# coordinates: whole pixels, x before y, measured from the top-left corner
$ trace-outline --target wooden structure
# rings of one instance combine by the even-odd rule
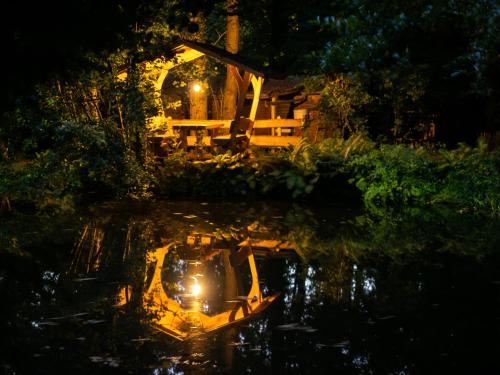
[[[159,115],[148,119],[148,126],[156,134],[152,137],[152,143],[156,143],[156,150],[166,138],[172,138],[180,135],[180,143],[184,149],[195,145],[208,147],[218,144],[228,144],[233,145],[240,141],[246,146],[250,145],[262,147],[280,147],[296,145],[302,136],[303,121],[290,119],[282,119],[256,120],[261,92],[265,79],[272,76],[264,68],[260,67],[241,56],[207,44],[182,39],[173,50],[174,57],[166,61],[159,59],[146,65],[147,78],[153,81],[160,110]],[[170,70],[180,65],[196,60],[203,56],[208,56],[227,65],[238,85],[238,98],[236,112],[234,119],[211,120],[207,119],[199,120],[175,119],[166,118],[163,109],[161,94],[163,84]],[[253,129],[269,129],[268,133],[253,135]],[[249,97],[251,92],[251,105],[245,104],[245,98]],[[124,79],[127,73],[123,72],[118,77]]]
[[[155,82],[156,97],[159,102],[159,108],[164,108],[161,104],[161,89],[169,71],[178,65],[190,62],[204,56],[208,56],[228,65],[230,73],[235,79],[238,85],[238,98],[235,119],[223,119],[230,123],[222,122],[221,130],[225,128],[229,136],[228,140],[233,143],[243,136],[249,138],[251,130],[249,126],[255,118],[261,90],[266,73],[263,69],[257,67],[246,59],[238,55],[232,54],[224,50],[206,44],[185,40],[181,40],[173,50],[174,58],[164,62],[159,60],[152,63],[149,78]],[[160,112],[159,116],[148,119],[150,127],[154,129],[166,129],[159,137],[174,136],[174,131],[179,123],[178,119],[174,119],[170,122],[165,118],[164,113]],[[183,138],[187,136],[187,128],[191,126],[192,130],[197,128],[203,131],[205,138],[200,145],[210,145],[212,137],[208,132],[213,124],[196,120],[196,123],[183,122],[182,125],[185,129]],[[255,95],[249,113],[243,113],[244,98],[251,86]],[[183,139],[183,146],[186,147],[190,145],[190,141]],[[243,130],[242,135],[237,132]]]

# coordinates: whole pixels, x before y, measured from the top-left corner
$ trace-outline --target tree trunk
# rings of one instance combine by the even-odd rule
[[[206,81],[200,80],[201,81],[192,82],[188,85],[190,106],[190,119],[201,119],[203,120],[208,118],[208,114],[207,110],[208,102],[207,91],[208,85]],[[200,72],[204,72],[206,63],[205,57],[201,57],[195,61],[198,66]]]
[[[226,44],[226,51],[233,53],[237,53],[239,49],[239,19],[236,10],[238,4],[238,0],[227,0],[227,21]],[[227,74],[224,92],[223,107],[222,115],[224,119],[233,119],[236,111],[238,87],[236,80],[230,72],[229,68],[227,68]],[[245,100],[242,97],[241,100]]]

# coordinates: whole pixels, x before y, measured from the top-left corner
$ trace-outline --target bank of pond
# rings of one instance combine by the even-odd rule
[[[3,163],[0,167],[0,192],[3,212],[16,208],[47,213],[73,210],[77,204],[120,198],[147,199],[153,198],[234,200],[239,199],[270,199],[302,201],[351,201],[352,206],[362,204],[375,208],[449,206],[458,211],[478,213],[497,217],[500,209],[500,157],[497,150],[490,151],[481,139],[476,147],[462,145],[452,150],[435,146],[412,147],[401,145],[376,144],[361,132],[346,140],[339,138],[327,139],[317,144],[302,141],[294,147],[266,151],[251,149],[241,153],[223,153],[196,160],[196,149],[189,151],[179,150],[162,159],[147,158],[141,162],[127,154],[113,153],[109,150],[100,154],[93,152],[84,153],[64,148],[39,154],[34,160]]]

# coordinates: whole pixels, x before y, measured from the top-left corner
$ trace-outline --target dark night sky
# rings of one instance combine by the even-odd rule
[[[98,51],[112,47],[121,31],[127,30],[135,15],[131,10],[132,2],[128,3],[130,7],[119,6],[117,1],[81,0],[62,0],[33,2],[17,1],[5,6],[2,12],[4,19],[0,24],[2,40],[4,62],[4,68],[9,73],[4,75],[5,82],[4,89],[11,95],[29,88],[35,82],[41,80],[54,73],[63,71],[74,65],[78,65],[80,56],[87,51]]]

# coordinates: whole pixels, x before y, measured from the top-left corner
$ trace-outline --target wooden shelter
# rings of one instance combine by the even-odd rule
[[[257,65],[249,59],[237,54],[233,54],[222,49],[203,43],[181,39],[173,49],[173,57],[167,61],[159,59],[146,65],[147,78],[153,81],[160,112],[157,116],[148,119],[148,126],[153,132],[152,142],[155,154],[161,154],[160,145],[166,143],[165,141],[179,134],[184,148],[197,145],[210,146],[227,143],[233,145],[239,140],[243,140],[247,144],[264,147],[287,146],[297,144],[302,136],[301,131],[303,124],[303,119],[290,119],[284,118],[260,120],[256,120],[261,93],[265,79],[271,79],[276,83],[281,77],[272,74],[266,69]],[[228,119],[173,119],[165,116],[162,100],[162,88],[170,71],[179,65],[191,62],[203,56],[207,56],[227,65],[238,85],[238,96],[236,112],[234,118]],[[269,129],[260,132],[256,132],[254,137],[254,129]],[[122,73],[118,78],[124,78],[126,73]],[[282,134],[281,129],[286,129]]]

